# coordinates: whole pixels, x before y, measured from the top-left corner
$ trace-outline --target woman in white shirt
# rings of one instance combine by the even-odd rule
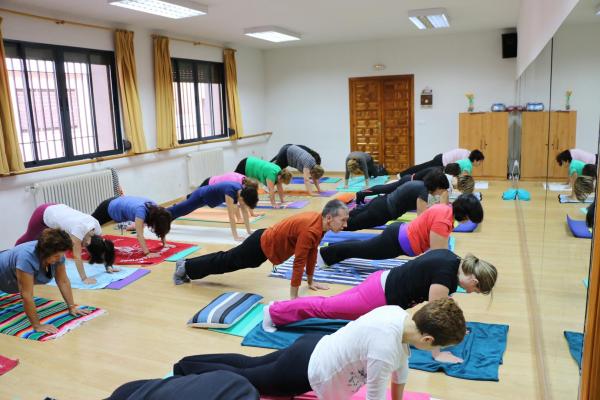
[[[113,265],[115,257],[114,244],[109,240],[104,239],[100,236],[102,232],[99,222],[91,216],[62,204],[48,203],[37,206],[29,220],[27,231],[17,240],[16,245],[38,239],[45,228],[61,229],[68,233],[73,243],[73,257],[81,279],[86,284],[96,284],[96,279],[87,277],[81,256],[84,246],[90,255],[89,263],[104,263],[107,271],[112,272],[118,270]]]
[[[173,366],[175,375],[199,374],[216,370],[226,370],[244,376],[256,387],[261,395],[278,396],[294,396],[313,390],[321,400],[347,400],[363,386],[367,384],[367,400],[385,400],[387,385],[391,377],[392,400],[401,400],[408,374],[409,345],[425,350],[433,350],[460,343],[466,333],[466,323],[462,311],[452,299],[445,298],[430,302],[417,311],[411,319],[408,313],[398,306],[382,306],[366,314],[330,335],[312,334],[304,335],[289,347],[264,356],[250,357],[239,354],[211,354],[185,357]]]

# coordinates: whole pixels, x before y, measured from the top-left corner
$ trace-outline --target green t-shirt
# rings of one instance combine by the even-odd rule
[[[579,160],[577,160],[573,159],[570,163],[569,168],[569,176],[574,175],[572,174],[577,173],[578,176],[582,176],[582,172],[583,168],[585,165],[585,163]]]
[[[246,176],[257,179],[260,182],[265,185],[267,185],[267,179],[271,181],[275,185],[277,182],[277,176],[281,170],[279,166],[273,163],[254,157],[248,157],[246,162],[245,173]]]
[[[472,175],[472,162],[468,159],[460,159],[462,160],[457,160],[456,162],[459,166],[462,172],[466,171],[469,175]]]

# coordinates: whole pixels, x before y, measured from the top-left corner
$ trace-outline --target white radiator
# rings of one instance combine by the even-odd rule
[[[101,202],[109,198],[116,196],[115,186],[113,183],[113,177],[111,169],[108,169],[100,171],[41,182],[33,185],[33,190],[36,206],[46,203],[61,203],[85,213],[91,214]]]
[[[209,150],[190,153],[187,155],[188,179],[190,189],[194,189],[200,185],[206,178],[225,173],[224,164],[223,149],[212,149],[214,150]]]

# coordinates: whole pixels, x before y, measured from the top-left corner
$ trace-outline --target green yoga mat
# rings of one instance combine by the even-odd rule
[[[200,249],[200,246],[192,246],[192,247],[179,252],[167,258],[165,261],[175,262],[191,254]]]
[[[338,178],[328,177],[324,179],[319,183],[336,183],[340,181],[341,179],[342,178]]]
[[[348,182],[348,188],[344,188],[344,184],[342,183],[336,187],[336,190],[343,192],[357,192],[364,189],[364,177],[357,177],[351,178]],[[379,177],[369,178],[369,187],[386,183],[388,179],[388,176],[377,176]]]
[[[241,337],[245,337],[256,325],[262,322],[263,316],[263,309],[266,305],[259,303],[241,319],[232,326],[228,328],[210,328],[209,330],[217,332]]]

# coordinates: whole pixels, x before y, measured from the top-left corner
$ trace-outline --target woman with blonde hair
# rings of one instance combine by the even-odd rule
[[[496,282],[498,273],[493,265],[469,253],[463,258],[446,249],[431,250],[399,267],[375,272],[360,284],[344,292],[331,297],[319,296],[301,297],[291,300],[275,302],[264,308],[263,327],[267,330],[274,330],[273,326],[281,326],[309,318],[343,319],[354,320],[374,309],[386,305],[397,305],[404,309],[411,308],[420,303],[445,298],[455,292],[459,286],[469,293],[490,294]],[[435,359],[455,361],[448,354],[442,353]]]
[[[363,175],[365,179],[365,187],[369,187],[369,178],[378,176],[377,168],[371,155],[367,153],[358,151],[354,151],[347,156],[345,166],[346,164],[344,187],[348,188],[348,181],[351,175]]]
[[[311,179],[316,188],[318,193],[320,192],[319,179],[324,175],[324,170],[320,164],[321,162],[320,156],[313,150],[305,146],[291,144],[287,144],[282,147],[278,153],[270,162],[277,164],[282,170],[289,166],[294,168],[303,173],[304,183],[308,194],[312,195],[310,184]]]

